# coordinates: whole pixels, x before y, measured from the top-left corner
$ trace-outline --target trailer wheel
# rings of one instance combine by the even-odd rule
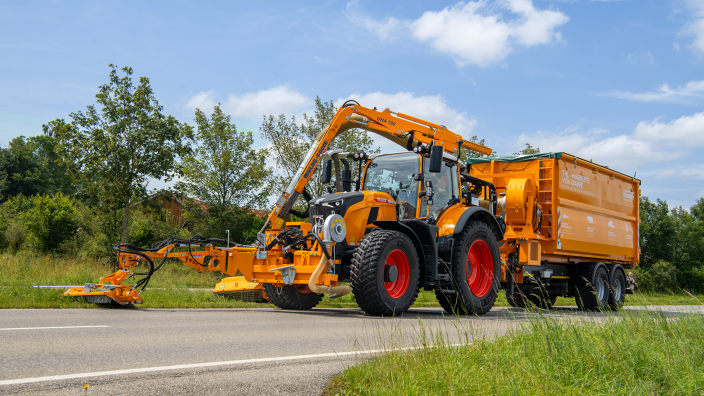
[[[482,315],[490,311],[494,305],[497,297],[500,280],[500,265],[498,244],[495,236],[487,224],[476,221],[468,222],[463,231],[456,235],[456,240],[461,243],[456,243],[453,252],[452,271],[458,298],[459,313]]]
[[[273,284],[264,283],[263,286],[268,300],[273,304],[282,309],[299,310],[308,310],[316,306],[323,299],[323,294],[314,293],[309,289],[307,285],[285,285],[278,287]]]
[[[578,306],[581,310],[603,311],[609,307],[609,279],[607,271],[604,267],[598,267],[593,277],[594,282],[588,282],[584,285],[577,285],[575,299]]]
[[[625,300],[626,286],[625,279],[625,275],[623,271],[619,267],[612,273],[611,280],[609,298],[609,305],[611,309],[615,311],[619,310],[623,307]]]
[[[385,230],[380,230],[369,233],[362,239],[353,256],[350,269],[352,292],[357,303],[367,314],[389,316],[398,315],[406,311],[413,303],[417,297],[419,281],[419,262],[415,247],[409,237],[399,231]]]

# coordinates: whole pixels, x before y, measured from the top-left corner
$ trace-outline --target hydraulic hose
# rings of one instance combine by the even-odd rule
[[[323,255],[318,265],[309,279],[308,286],[310,290],[316,293],[322,293],[320,294],[328,293],[330,298],[336,298],[350,293],[351,291],[350,286],[343,285],[333,286],[317,285],[316,283],[319,277],[324,269],[328,263],[327,255]]]

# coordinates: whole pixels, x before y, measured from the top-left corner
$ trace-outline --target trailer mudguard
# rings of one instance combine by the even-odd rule
[[[402,221],[375,221],[373,224],[380,228],[393,230],[401,232],[409,236],[413,242],[419,254],[420,274],[420,287],[424,287],[428,282],[434,282],[437,277],[437,243],[436,238],[438,231],[438,227],[422,220],[413,219]]]
[[[474,220],[478,220],[487,224],[493,231],[498,241],[503,240],[503,230],[498,221],[488,210],[478,206],[470,207],[462,213],[455,226],[454,230],[454,234],[461,232],[464,228],[467,221]]]

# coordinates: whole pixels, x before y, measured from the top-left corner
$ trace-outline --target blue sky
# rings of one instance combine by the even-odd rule
[[[298,114],[310,112],[315,95],[339,103],[351,97],[370,107],[389,108],[440,123],[468,138],[476,134],[501,154],[513,154],[527,141],[545,151],[566,151],[641,178],[643,194],[689,208],[704,191],[704,1],[585,1],[508,0],[468,2],[411,0],[380,2],[362,0],[315,2],[258,2],[246,1],[208,2],[170,1],[126,2],[34,1],[0,3],[0,144],[5,145],[15,136],[40,134],[42,124],[92,105],[98,86],[108,81],[109,63],[133,67],[136,76],[149,76],[156,96],[167,113],[192,124],[194,107],[207,111],[220,101],[240,130],[251,130],[262,146],[258,131],[263,114]],[[384,149],[395,149],[383,142]]]

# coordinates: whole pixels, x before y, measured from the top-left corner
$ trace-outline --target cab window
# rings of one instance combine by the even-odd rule
[[[407,213],[415,214],[418,196],[418,182],[413,180],[413,173],[419,173],[420,163],[419,155],[413,153],[396,154],[382,155],[375,158],[367,165],[363,190],[384,192],[392,196],[394,200],[405,207]]]

